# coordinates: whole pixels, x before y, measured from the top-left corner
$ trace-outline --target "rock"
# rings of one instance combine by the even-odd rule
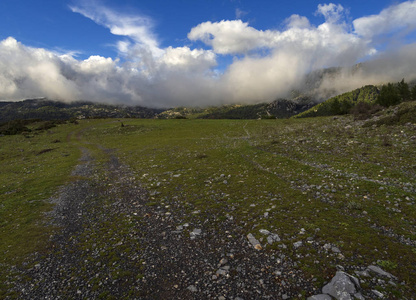
[[[354,295],[358,293],[359,283],[358,279],[342,271],[338,271],[334,277],[332,278],[331,282],[324,286],[322,290],[323,294],[328,294],[334,297],[339,300],[352,300]]]
[[[256,250],[261,250],[262,248],[259,241],[250,233],[247,236],[247,238],[249,241],[253,246]]]
[[[332,300],[332,297],[326,294],[318,294],[320,295],[316,295],[308,297],[307,300]]]
[[[199,290],[193,285],[191,285],[186,288],[192,292],[196,292]]]
[[[289,299],[289,296],[287,294],[283,294],[282,297],[283,300]]]
[[[379,267],[372,265],[371,265],[366,269],[369,271],[371,271],[379,275],[389,277],[387,278],[392,278],[397,280],[397,277],[383,270]]]
[[[202,230],[200,229],[194,229],[191,233],[190,231],[190,235],[191,239],[195,239],[196,237],[197,236],[201,234]]]
[[[293,245],[295,249],[300,247],[301,245],[302,247],[303,242],[302,241],[298,241],[298,242],[293,243]]]
[[[359,276],[370,277],[370,275],[367,270],[363,270],[365,271],[355,271],[355,273]]]
[[[227,275],[227,270],[226,270],[222,268],[221,268],[217,270],[216,275],[220,275],[224,276]]]
[[[274,242],[278,242],[282,240],[280,239],[279,235],[275,234],[270,234],[267,238],[267,240],[270,245],[274,243]]]
[[[383,294],[380,292],[376,290],[372,290],[372,291],[376,296],[380,298],[384,298],[384,294]]]
[[[269,233],[271,232],[265,229],[260,229],[259,232],[262,234],[267,235],[271,234]]]
[[[331,248],[332,252],[337,253],[341,253],[340,249],[334,246]]]
[[[274,243],[275,242],[279,242],[281,240],[278,234],[271,233],[271,232],[265,229],[260,229],[259,232],[264,235],[267,235],[267,240],[270,245]]]

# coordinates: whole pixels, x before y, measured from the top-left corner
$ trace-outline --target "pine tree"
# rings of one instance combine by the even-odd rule
[[[411,90],[411,96],[412,100],[416,100],[416,84]]]
[[[411,95],[408,84],[402,78],[402,81],[397,83],[397,87],[398,93],[399,96],[401,101],[406,101],[410,99]]]
[[[398,90],[392,83],[388,83],[387,85],[383,85],[379,94],[377,98],[376,103],[386,107],[393,105],[399,104],[401,101],[401,99],[399,95]]]

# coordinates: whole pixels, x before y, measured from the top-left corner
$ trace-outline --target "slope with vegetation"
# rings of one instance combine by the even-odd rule
[[[297,118],[313,117],[322,116],[341,115],[349,113],[352,107],[361,102],[368,103],[374,103],[378,97],[379,91],[377,87],[370,85],[368,85],[350,92],[345,93],[331,98],[295,116]]]
[[[405,101],[416,100],[416,84],[411,89],[404,79],[403,79],[396,84],[390,83],[383,85],[379,88],[375,86],[369,85],[331,98],[293,117],[296,118],[342,115],[350,113],[358,115],[362,118],[368,117],[379,110],[383,107],[387,107],[398,104]]]
[[[170,109],[158,114],[157,118],[162,119],[178,119],[182,118],[197,119],[265,119],[288,118],[312,107],[316,103],[310,98],[305,96],[301,96],[291,100],[285,99],[278,99],[269,103],[249,104],[243,105],[237,104],[203,108],[192,108],[182,107]]]

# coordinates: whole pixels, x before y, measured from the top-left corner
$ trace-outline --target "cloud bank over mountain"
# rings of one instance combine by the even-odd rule
[[[26,46],[12,37],[0,41],[0,99],[15,100],[33,97],[44,97],[69,101],[81,99],[111,103],[118,103],[156,107],[169,107],[183,105],[213,105],[238,102],[271,101],[278,97],[287,97],[293,89],[302,90],[304,76],[312,71],[330,67],[351,67],[359,62],[364,62],[361,67],[353,72],[347,68],[336,77],[327,76],[315,90],[316,94],[333,89],[343,92],[367,84],[378,84],[403,78],[409,81],[416,78],[416,43],[405,38],[416,32],[416,1],[408,1],[388,7],[376,15],[366,16],[350,21],[348,11],[338,4],[319,4],[315,13],[324,19],[323,23],[314,26],[305,16],[293,15],[285,20],[281,30],[274,29],[260,30],[241,20],[224,20],[217,22],[206,21],[191,28],[182,47],[161,47],[153,20],[145,15],[131,15],[113,10],[97,2],[84,1],[70,7],[72,11],[90,19],[120,38],[115,45],[119,56],[114,58],[95,55],[81,61],[72,53],[57,53],[51,50]],[[225,57],[230,57],[230,63],[224,68],[219,68],[219,61]]]

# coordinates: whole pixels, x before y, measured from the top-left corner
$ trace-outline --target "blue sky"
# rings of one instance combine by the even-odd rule
[[[362,72],[336,82],[324,81],[315,93],[333,86],[341,91],[367,84],[377,84],[387,80],[416,79],[413,66],[409,65],[415,51],[416,1],[348,1],[328,2],[305,0],[299,1],[187,0],[168,1],[154,0],[141,1],[87,0],[55,1],[1,0],[0,8],[0,100],[16,100],[32,97],[46,97],[70,101],[80,99],[152,106],[197,105],[267,101],[286,96],[294,89],[299,89],[305,74],[318,69],[337,66],[348,67],[360,62],[368,62]]]

